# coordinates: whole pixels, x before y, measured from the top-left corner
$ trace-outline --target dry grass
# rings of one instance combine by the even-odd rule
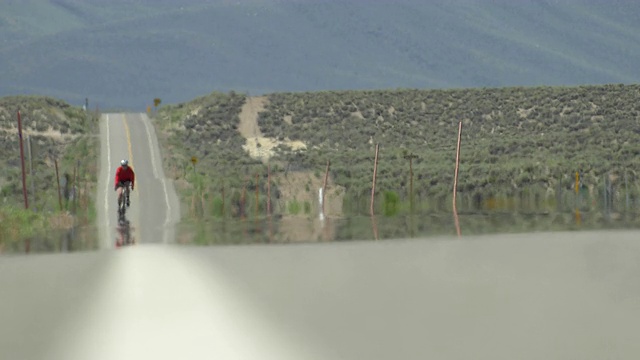
[[[67,212],[63,212],[65,213],[60,213],[52,215],[48,220],[49,227],[54,230],[65,230],[70,229],[74,226],[75,220],[73,215]]]

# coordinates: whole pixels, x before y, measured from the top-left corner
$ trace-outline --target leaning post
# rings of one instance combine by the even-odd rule
[[[54,159],[55,168],[57,184],[58,197],[59,203],[59,208],[61,212],[62,210],[62,204],[61,191],[59,173],[58,163],[57,159]]]
[[[457,141],[456,156],[456,160],[454,177],[453,196],[453,206],[457,211],[457,189],[459,169],[460,153],[461,140],[462,122],[459,122],[458,135]]]
[[[460,153],[461,141],[462,121],[459,122],[457,143],[456,154],[456,159],[454,179],[453,194],[453,207],[454,219],[458,237],[462,236],[460,228],[458,215],[457,210],[457,189],[459,169]]]
[[[24,198],[25,209],[29,208],[26,181],[25,163],[24,154],[24,148],[22,132],[22,124],[20,110],[17,111],[18,127],[20,153],[22,173],[23,196]]]

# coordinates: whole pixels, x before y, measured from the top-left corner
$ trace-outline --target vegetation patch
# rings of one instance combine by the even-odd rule
[[[330,162],[326,200],[327,214],[337,216],[369,213],[375,152],[379,144],[374,212],[389,218],[416,213],[435,215],[443,210],[450,211],[459,122],[462,126],[461,158],[458,187],[458,209],[462,214],[473,212],[541,214],[578,209],[587,219],[594,219],[593,209],[620,204],[627,210],[640,205],[640,175],[636,172],[640,164],[640,109],[636,100],[640,94],[639,85],[599,85],[572,87],[523,87],[444,90],[412,90],[277,93],[266,95],[254,115],[257,128],[251,131],[260,138],[304,143],[304,148],[279,145],[255,158],[247,147],[249,136],[241,130],[245,119],[243,110],[254,98],[235,93],[215,93],[188,103],[162,107],[155,119],[165,151],[165,165],[182,189],[182,198],[190,214],[203,221],[217,217],[265,217],[267,208],[285,224],[288,217],[314,218],[321,209],[318,190],[323,186],[325,169]],[[195,165],[190,160],[193,156],[198,159]]]
[[[95,187],[97,182],[99,141],[97,135],[99,114],[85,111],[53,98],[33,96],[0,97],[0,164],[5,170],[0,178],[0,245],[41,238],[50,230],[62,230],[93,223],[95,219]],[[25,159],[25,180],[29,208],[25,210],[18,130],[18,110],[22,120],[22,134]],[[60,182],[60,192],[58,192],[58,178]]]

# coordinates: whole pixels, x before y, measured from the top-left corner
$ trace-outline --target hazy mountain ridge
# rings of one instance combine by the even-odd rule
[[[69,0],[31,1],[0,4],[0,34],[0,38],[11,39],[0,44],[0,77],[7,80],[0,83],[0,95],[34,93],[57,96],[74,103],[82,103],[85,96],[107,107],[143,108],[156,96],[170,103],[184,101],[215,90],[248,92],[252,94],[272,92],[359,89],[481,87],[618,83],[637,83],[640,79],[635,67],[640,61],[640,4],[622,1],[604,3],[599,1],[523,1],[517,2],[442,1],[350,2],[326,1],[240,1],[214,2],[202,0],[176,2],[143,0],[110,2]],[[29,21],[43,26],[25,34],[18,15],[26,12],[34,15]]]

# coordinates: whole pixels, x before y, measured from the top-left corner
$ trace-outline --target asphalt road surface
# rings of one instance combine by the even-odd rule
[[[113,247],[118,236],[117,198],[114,189],[115,171],[122,159],[128,159],[136,174],[136,186],[130,197],[131,205],[127,213],[130,235],[139,243],[170,243],[175,235],[174,227],[180,215],[177,196],[170,182],[165,178],[155,132],[146,114],[105,114],[101,120],[101,167],[98,190],[98,206],[101,243],[103,248]]]
[[[163,181],[152,132],[146,134],[146,117],[139,115],[110,115],[102,124],[103,139],[108,139],[112,166],[129,154],[141,182],[130,215],[140,241],[134,246],[113,250],[112,228],[115,217],[112,183],[106,183],[108,171],[101,172],[102,216],[112,220],[102,231],[104,251],[82,253],[0,257],[0,359],[428,359],[638,359],[640,355],[640,233],[636,231],[543,233],[470,237],[311,244],[198,247],[171,245],[176,212],[169,182]],[[136,138],[129,152],[126,131]]]

